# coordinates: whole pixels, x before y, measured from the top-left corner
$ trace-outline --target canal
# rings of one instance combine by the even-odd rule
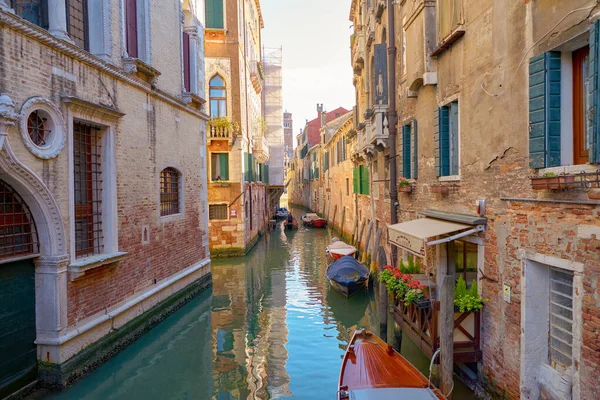
[[[279,226],[270,235],[263,237],[246,258],[216,260],[212,262],[213,287],[187,304],[117,355],[61,393],[36,393],[35,398],[62,399],[257,399],[289,398],[302,399],[335,399],[340,365],[346,344],[357,327],[379,327],[373,295],[365,291],[348,300],[332,290],[325,277],[325,248],[333,233],[323,229],[288,231]],[[430,362],[414,344],[405,338],[401,352],[427,376]],[[476,397],[458,380],[454,389],[454,399],[471,399]]]

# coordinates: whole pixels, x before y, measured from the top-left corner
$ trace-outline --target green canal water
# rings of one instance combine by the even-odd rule
[[[213,287],[180,309],[117,355],[61,393],[38,393],[35,398],[62,399],[257,399],[291,398],[296,399],[335,399],[340,365],[344,350],[354,330],[360,327],[379,327],[373,294],[365,291],[348,300],[332,290],[325,277],[325,248],[333,233],[323,229],[288,231],[279,226],[270,235],[263,238],[246,258],[218,260],[212,262]],[[414,344],[404,338],[401,352],[427,376],[429,361]],[[473,394],[457,380],[453,399],[474,399]],[[293,210],[298,217],[301,210]]]

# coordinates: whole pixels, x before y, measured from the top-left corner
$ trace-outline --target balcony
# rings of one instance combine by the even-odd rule
[[[373,107],[373,114],[370,121],[370,131],[368,137],[369,144],[370,144],[376,148],[376,150],[382,151],[389,146],[389,125],[387,115],[388,108],[385,104],[384,106],[379,105]]]
[[[259,163],[263,163],[267,161],[270,155],[270,151],[268,141],[264,135],[253,138],[253,149],[252,153]]]
[[[366,47],[370,47],[373,42],[375,38],[375,16],[373,13],[369,13],[368,18],[368,23],[366,33]]]
[[[359,75],[364,67],[365,61],[365,38],[364,29],[360,26],[354,33],[351,37],[351,42],[352,66],[355,74]]]
[[[257,61],[250,61],[250,76],[252,84],[257,94],[260,94],[264,85],[264,73],[262,63]]]
[[[234,125],[229,118],[225,117],[221,117],[210,120],[207,125],[207,144],[211,144],[213,140],[214,141],[219,140],[227,141],[231,145],[233,141],[234,133]]]

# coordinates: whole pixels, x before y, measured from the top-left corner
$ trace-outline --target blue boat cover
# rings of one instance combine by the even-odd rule
[[[341,284],[346,285],[356,282],[362,279],[367,279],[369,275],[369,269],[363,265],[359,263],[356,259],[351,256],[343,256],[330,265],[327,270],[327,277]]]

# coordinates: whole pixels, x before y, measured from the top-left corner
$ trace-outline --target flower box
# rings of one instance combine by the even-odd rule
[[[431,299],[427,298],[423,298],[425,299],[415,300],[412,301],[412,302],[417,308],[422,309],[429,309],[427,308],[431,307],[432,303]]]
[[[398,186],[398,192],[407,193],[411,193],[413,190],[413,186],[411,185],[405,185],[401,186]]]
[[[533,190],[551,190],[566,189],[571,188],[575,186],[575,177],[570,175],[561,175],[559,176],[533,177],[531,178],[532,186]]]

